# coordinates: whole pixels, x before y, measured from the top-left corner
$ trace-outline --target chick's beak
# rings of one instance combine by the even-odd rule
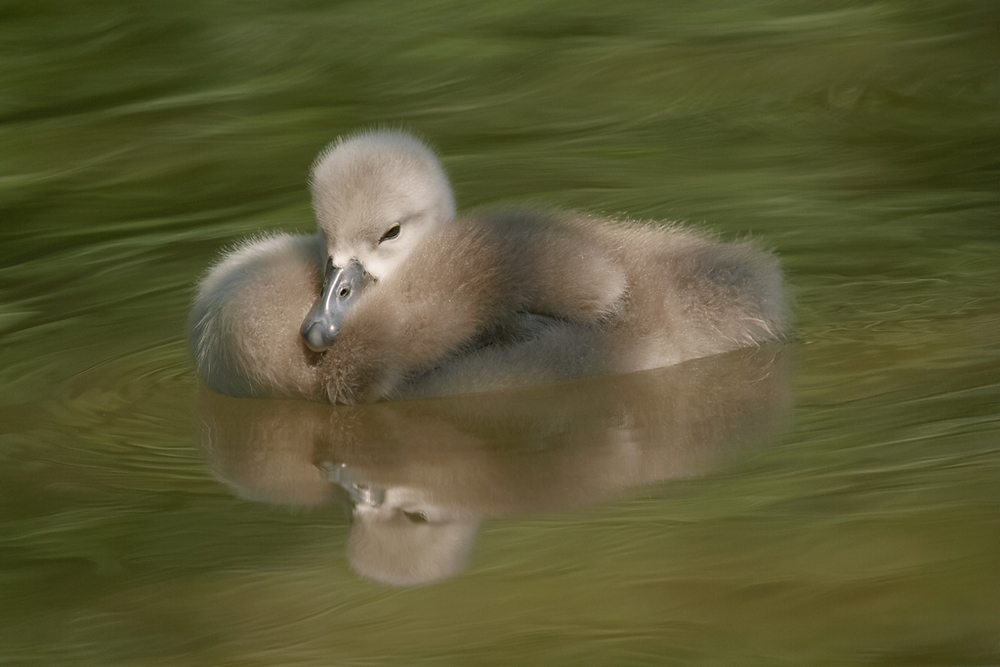
[[[334,266],[332,260],[328,260],[323,286],[319,298],[315,301],[300,328],[300,333],[309,349],[315,352],[321,352],[332,346],[340,330],[343,318],[363,290],[367,282],[363,265],[356,260],[352,260],[343,268]]]

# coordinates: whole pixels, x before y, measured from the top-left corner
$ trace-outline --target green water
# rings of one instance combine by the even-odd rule
[[[995,2],[566,2],[43,2],[0,2],[0,665],[984,665],[1000,663],[1000,7]],[[784,348],[628,377],[539,389],[531,393],[339,411],[307,404],[234,405],[202,395],[183,338],[193,286],[224,245],[262,229],[306,230],[312,225],[305,183],[312,157],[337,135],[379,123],[410,128],[440,148],[461,208],[496,202],[549,204],[706,226],[731,239],[750,234],[778,250],[795,300],[796,334]],[[400,589],[361,576],[365,519],[349,521],[345,509],[350,491],[413,494],[431,515],[400,529],[455,548],[437,583]]]

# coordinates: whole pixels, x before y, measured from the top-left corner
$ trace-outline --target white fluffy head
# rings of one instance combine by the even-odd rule
[[[389,276],[429,232],[439,224],[452,219],[455,214],[454,200],[448,179],[434,153],[414,137],[398,131],[370,131],[337,140],[320,154],[312,168],[311,187],[319,231],[325,238],[329,254],[335,266],[344,267],[354,258],[377,280]]]

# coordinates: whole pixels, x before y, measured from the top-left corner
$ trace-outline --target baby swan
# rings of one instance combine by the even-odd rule
[[[319,239],[328,254],[322,292],[302,324],[301,333],[308,347],[316,353],[328,349],[336,337],[344,316],[368,282],[388,279],[417,247],[442,224],[455,218],[454,200],[448,180],[434,155],[424,145],[402,133],[378,132],[332,143],[317,159],[313,167],[311,186]]]
[[[202,281],[190,316],[190,341],[200,375],[217,391],[236,396],[296,396],[337,403],[478,391],[604,373],[652,368],[781,338],[786,320],[780,270],[774,257],[751,243],[724,244],[672,225],[643,225],[559,211],[504,211],[457,218],[449,181],[434,153],[407,133],[372,131],[341,139],[322,152],[313,167],[311,186],[318,227],[315,235],[277,235],[245,243],[223,258]]]

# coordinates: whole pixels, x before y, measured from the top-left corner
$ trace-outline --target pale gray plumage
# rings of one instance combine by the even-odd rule
[[[190,319],[192,348],[200,374],[216,391],[237,396],[298,396],[337,403],[471,392],[592,375],[648,369],[781,338],[787,319],[780,268],[774,256],[751,242],[727,244],[672,224],[622,221],[562,211],[512,210],[456,217],[451,187],[435,155],[421,143],[405,133],[376,131],[341,139],[321,154],[313,168],[312,188],[319,229],[315,235],[275,235],[247,242],[223,258],[202,281]],[[349,306],[339,310],[328,337],[306,335],[319,299],[336,300],[329,290],[331,272],[348,266],[364,272],[366,287],[355,289]]]

